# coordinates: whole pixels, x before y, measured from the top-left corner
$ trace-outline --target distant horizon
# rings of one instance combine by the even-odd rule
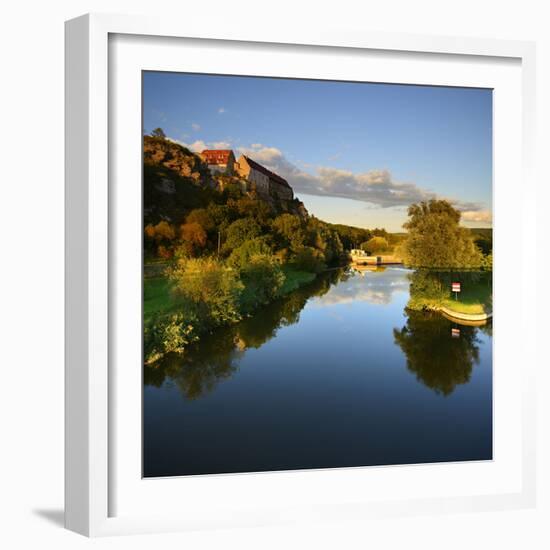
[[[158,127],[162,127],[168,138],[197,152],[207,149],[232,149],[237,157],[243,153],[285,178],[311,214],[327,222],[371,229],[377,227],[393,232],[402,232],[409,204],[433,198],[447,199],[461,212],[463,225],[472,228],[492,228],[492,90],[480,89],[229,76],[202,75],[181,73],[143,72],[143,131],[147,133]]]

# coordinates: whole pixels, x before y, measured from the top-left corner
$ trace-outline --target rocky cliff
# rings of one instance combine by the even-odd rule
[[[175,223],[181,223],[190,210],[207,206],[210,202],[223,203],[230,197],[237,195],[247,196],[268,203],[275,214],[286,212],[305,218],[309,216],[303,204],[297,199],[286,201],[275,197],[261,198],[256,195],[252,186],[247,181],[235,176],[212,174],[200,157],[184,147],[167,139],[149,136],[144,136],[143,147],[144,175],[144,212],[145,224],[165,220]]]

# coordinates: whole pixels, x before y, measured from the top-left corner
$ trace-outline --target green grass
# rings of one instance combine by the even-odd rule
[[[170,290],[169,281],[164,277],[156,277],[154,278],[148,278],[144,279],[144,289],[143,312],[145,323],[155,312],[169,313],[177,309],[178,305],[178,300],[174,298]]]
[[[492,285],[486,281],[480,281],[475,283],[471,282],[462,283],[461,291],[458,295],[458,300],[455,300],[454,293],[447,299],[443,301],[442,305],[447,308],[461,313],[474,314],[487,313],[492,311]]]
[[[179,300],[171,293],[170,284],[167,277],[152,277],[144,279],[144,293],[143,308],[144,322],[148,321],[154,313],[160,312],[166,314],[176,311],[180,304]],[[286,264],[283,268],[285,276],[285,281],[280,291],[280,295],[285,295],[312,281],[316,278],[316,274],[308,272],[296,270]]]

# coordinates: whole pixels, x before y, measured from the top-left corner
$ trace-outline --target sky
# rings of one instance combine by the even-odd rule
[[[390,231],[402,231],[408,204],[432,198],[443,198],[451,201],[462,213],[463,224],[472,227],[490,227],[492,223],[492,90],[484,89],[228,76],[157,72],[143,72],[143,124],[145,134],[160,126],[169,138],[199,152],[206,148],[231,148],[236,155],[245,154],[286,178],[310,213],[325,221],[369,228],[384,227]]]

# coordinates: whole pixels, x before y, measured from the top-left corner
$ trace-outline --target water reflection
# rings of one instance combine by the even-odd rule
[[[298,323],[301,312],[310,298],[324,296],[333,285],[348,279],[352,274],[346,270],[333,270],[317,278],[314,282],[263,308],[260,313],[235,325],[217,330],[214,335],[206,336],[189,348],[185,355],[170,354],[152,366],[144,365],[144,384],[160,388],[169,378],[187,399],[195,399],[209,393],[221,381],[230,377],[238,370],[240,359],[248,348],[259,348],[275,336],[280,328]]]
[[[393,268],[388,270],[384,267],[372,267],[368,269],[356,267],[348,271],[345,279],[339,281],[338,285],[331,289],[331,291],[313,303],[314,306],[325,306],[363,302],[380,305],[386,305],[391,303],[395,293],[408,291],[409,281],[405,275],[410,271],[403,268]]]
[[[360,275],[344,271],[328,272],[309,285],[262,309],[257,315],[231,327],[206,335],[183,356],[167,357],[155,367],[146,366],[143,405],[143,460],[145,477],[415,463],[492,459],[492,382],[491,327],[460,326],[436,314],[408,310],[410,271],[393,267]]]
[[[310,284],[267,306],[256,315],[230,327],[217,330],[214,334],[205,336],[183,355],[169,355],[154,365],[144,367],[144,383],[159,388],[168,381],[175,385],[186,399],[193,400],[209,393],[222,381],[231,377],[238,371],[241,360],[247,349],[258,349],[275,337],[280,328],[298,323],[302,311],[309,301],[311,309],[336,307],[348,304],[371,304],[376,306],[392,304],[397,294],[410,292],[408,305],[428,291],[433,294],[440,286],[434,284],[433,276],[398,268],[376,269],[363,273],[352,270],[335,270],[326,273]],[[439,394],[450,395],[458,385],[467,383],[470,379],[473,367],[479,362],[479,346],[478,329],[492,337],[492,323],[482,327],[462,326],[453,332],[454,323],[439,314],[411,310],[406,307],[403,311],[406,321],[403,328],[393,328],[393,341],[405,355],[407,369],[415,374],[418,381]],[[335,342],[335,345],[346,346],[346,342]]]
[[[446,396],[452,393],[457,385],[464,384],[470,381],[473,366],[479,362],[479,347],[480,341],[477,335],[478,328],[471,326],[459,326],[436,313],[407,310],[407,323],[402,329],[394,329],[394,337],[396,344],[400,346],[406,357],[408,369],[415,374],[417,379],[436,392]]]

